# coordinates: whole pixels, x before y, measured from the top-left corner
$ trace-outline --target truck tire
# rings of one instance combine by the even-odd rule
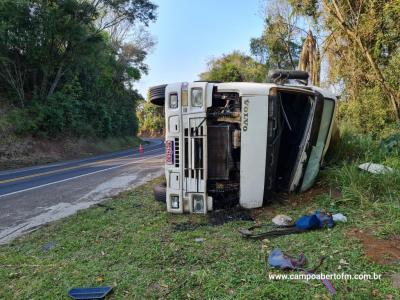
[[[161,85],[152,87],[149,88],[149,96],[150,102],[158,106],[164,106],[165,104],[165,98],[166,84],[163,84],[165,85]]]
[[[153,186],[153,191],[155,200],[159,202],[166,203],[166,184],[164,181],[164,183]]]

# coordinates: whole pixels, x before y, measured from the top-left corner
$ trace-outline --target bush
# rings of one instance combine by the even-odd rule
[[[22,109],[17,109],[8,114],[8,120],[13,126],[15,134],[22,136],[27,135],[46,137],[68,136],[82,137],[80,136],[97,137],[121,136],[136,135],[137,123],[134,107],[134,101],[128,98],[124,103],[117,107],[96,101],[81,100],[70,96],[62,92],[57,92],[44,104],[38,100],[33,101],[29,107]]]
[[[377,86],[373,88],[364,88],[360,93],[357,99],[351,99],[345,102],[341,102],[339,106],[339,118],[345,122],[351,123],[354,130],[359,133],[368,134],[372,135],[376,137],[387,135],[391,130],[394,120],[390,104],[385,102],[385,98],[382,92]]]
[[[165,123],[164,112],[164,108],[155,105],[149,102],[142,102],[138,108],[137,115],[140,128],[140,133],[143,134],[158,135],[162,134],[164,129]]]

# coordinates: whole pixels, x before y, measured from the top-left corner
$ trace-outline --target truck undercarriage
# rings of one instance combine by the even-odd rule
[[[241,124],[241,114],[245,113],[242,109],[240,96],[236,93],[213,93],[213,106],[208,109],[207,114],[208,140],[208,172],[207,193],[214,198],[214,208],[223,208],[239,204],[240,176],[240,158],[241,146],[240,139],[244,124]],[[270,93],[268,118],[269,123],[267,156],[264,192],[264,203],[268,202],[275,192],[283,191],[288,193],[293,176],[306,129],[310,122],[310,116],[315,98],[307,93],[274,90]]]

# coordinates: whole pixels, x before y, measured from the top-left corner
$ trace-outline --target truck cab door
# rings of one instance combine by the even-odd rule
[[[335,100],[328,98],[323,98],[323,109],[317,138],[315,142],[312,146],[307,164],[302,180],[301,184],[300,191],[303,192],[311,188],[314,183],[318,173],[323,160],[323,157],[328,147],[330,140],[331,132],[334,120],[336,104]]]
[[[298,191],[299,189],[310,158],[311,152],[316,143],[320,127],[324,104],[324,99],[322,95],[318,92],[314,92],[315,94],[311,111],[302,140],[299,147],[300,147],[292,175],[289,187],[289,192]]]

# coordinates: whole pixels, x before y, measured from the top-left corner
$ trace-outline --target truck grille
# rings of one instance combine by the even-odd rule
[[[175,138],[174,153],[175,163],[175,167],[177,167],[177,169],[180,165],[180,154],[179,156],[180,147],[179,138]]]
[[[196,119],[196,122],[189,127],[191,128],[184,128],[184,148],[185,153],[184,162],[184,177],[191,179],[204,180],[204,141],[203,142],[204,137],[205,129],[203,125],[198,126],[201,122],[201,118],[200,121]]]

